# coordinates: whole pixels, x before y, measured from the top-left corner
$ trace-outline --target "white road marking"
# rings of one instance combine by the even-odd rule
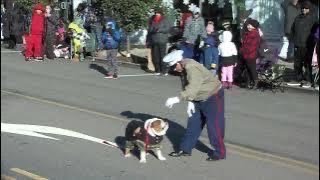
[[[135,77],[148,76],[158,76],[155,74],[134,74],[132,75],[120,75],[117,77]]]
[[[21,51],[1,51],[1,53],[21,53]]]
[[[43,135],[39,133],[43,133],[61,135],[78,138],[94,142],[101,144],[108,145],[114,147],[118,147],[116,143],[108,141],[98,138],[94,137],[84,134],[69,130],[65,129],[47,126],[32,125],[24,124],[13,124],[5,123],[1,122],[1,132],[11,133],[16,134],[32,136],[37,137],[50,139],[55,140],[59,140],[59,139],[44,135]]]
[[[48,180],[48,179],[35,174],[29,172],[18,168],[11,168],[10,170],[17,173],[28,177],[34,180]]]

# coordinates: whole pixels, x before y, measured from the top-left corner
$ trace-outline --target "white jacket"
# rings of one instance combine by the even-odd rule
[[[231,41],[232,39],[232,33],[229,31],[224,31],[221,36],[220,39],[222,42],[221,42],[218,47],[220,57],[225,57],[236,56],[238,53],[235,44]]]

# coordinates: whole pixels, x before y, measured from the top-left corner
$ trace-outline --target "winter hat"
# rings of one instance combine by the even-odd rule
[[[197,7],[193,9],[193,14],[195,14],[200,13],[200,9],[201,8]]]
[[[44,6],[40,3],[39,3],[35,5],[33,9],[35,10],[33,11],[38,10],[42,10],[40,11],[45,12],[45,10]]]
[[[168,54],[163,58],[163,62],[168,63],[169,67],[170,66],[176,65],[175,64],[183,59],[183,51],[181,50],[175,50]]]
[[[257,29],[257,27],[258,29],[260,25],[258,21],[254,19],[248,19],[247,24],[249,24],[253,26],[253,27]]]
[[[306,8],[311,9],[312,7],[312,6],[311,2],[307,1],[305,1],[303,2],[301,7],[304,8]]]
[[[213,33],[214,31],[214,27],[212,23],[210,25],[209,23],[206,27],[206,32],[209,33]]]

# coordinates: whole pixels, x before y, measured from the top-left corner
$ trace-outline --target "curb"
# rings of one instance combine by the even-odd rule
[[[297,86],[297,87],[286,85],[282,86],[287,90],[296,92],[300,92],[311,94],[319,94],[319,91],[313,88],[305,88]],[[143,69],[141,68],[145,65],[143,64],[141,64],[129,62],[119,60],[119,64],[124,66],[125,67],[134,68],[138,68]],[[91,62],[106,63],[106,60],[97,58],[94,59],[96,60]]]

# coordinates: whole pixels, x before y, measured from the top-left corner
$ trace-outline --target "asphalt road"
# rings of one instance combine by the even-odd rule
[[[129,159],[123,158],[120,149],[104,145],[87,137],[81,138],[43,133],[42,134],[59,140],[9,133],[1,132],[1,174],[22,179],[26,177],[25,171],[50,179],[217,179],[221,180],[240,179],[298,179],[319,179],[319,93],[306,93],[299,91],[289,91],[282,93],[248,91],[236,88],[231,91],[226,91],[226,137],[228,156],[225,161],[211,163],[205,162],[207,147],[206,129],[202,134],[201,142],[190,158],[180,158],[176,159],[166,156],[178,143],[186,124],[186,103],[182,103],[169,110],[164,105],[165,100],[169,97],[177,95],[180,89],[180,80],[174,76],[162,77],[145,75],[121,77],[117,80],[104,79],[102,74],[91,67],[101,67],[106,65],[92,62],[73,63],[63,60],[51,61],[40,63],[23,61],[23,57],[17,53],[11,53],[1,52],[1,122],[9,124],[23,124],[45,126],[78,132],[101,139],[121,142],[126,124],[132,119],[146,120],[147,118],[156,116],[168,119],[170,124],[169,132],[165,139],[163,151],[168,161],[159,161],[150,154],[147,159],[147,164],[139,164],[136,156]],[[120,68],[121,75],[132,75],[143,74],[142,70],[124,67]],[[22,129],[17,130],[22,134],[26,134]]]

